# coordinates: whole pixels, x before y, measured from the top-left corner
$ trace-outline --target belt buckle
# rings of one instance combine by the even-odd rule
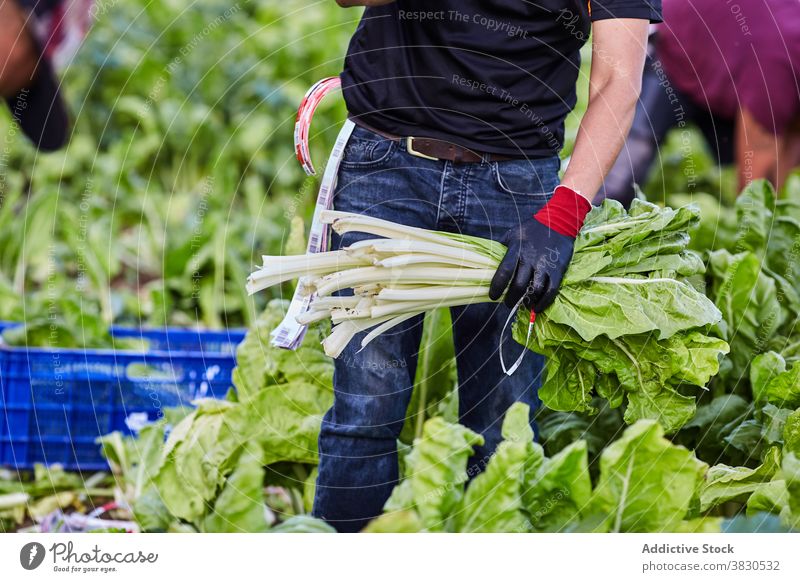
[[[434,161],[439,161],[439,158],[429,156],[420,152],[416,151],[413,147],[413,140],[416,138],[412,136],[408,136],[406,139],[406,146],[408,153],[414,156]]]

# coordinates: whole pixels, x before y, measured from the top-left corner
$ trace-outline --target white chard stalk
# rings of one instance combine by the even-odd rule
[[[323,341],[324,352],[332,357],[338,357],[356,334],[370,330],[359,342],[362,349],[377,337],[399,324],[435,308],[467,305],[491,301],[488,295],[490,282],[505,251],[502,244],[469,236],[434,232],[357,214],[326,210],[321,213],[322,222],[328,224],[338,233],[358,232],[381,237],[358,241],[341,250],[293,256],[264,256],[262,268],[252,273],[247,280],[247,291],[251,294],[297,278],[301,291],[311,299],[309,308],[295,318],[303,326],[329,319],[333,325],[332,333]]]

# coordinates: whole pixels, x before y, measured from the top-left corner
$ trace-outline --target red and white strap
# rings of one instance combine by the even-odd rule
[[[328,249],[329,228],[320,221],[321,211],[331,208],[336,184],[338,169],[344,154],[345,147],[355,126],[352,121],[346,120],[339,134],[327,163],[320,185],[309,235],[306,253],[317,253]],[[342,86],[339,77],[332,77],[318,82],[307,92],[299,108],[294,132],[295,150],[297,158],[307,175],[316,175],[310,156],[308,145],[308,134],[315,110],[326,94]],[[301,344],[307,330],[307,326],[298,324],[296,320],[297,316],[309,310],[316,296],[304,293],[303,284],[299,282],[286,315],[280,325],[271,332],[273,346],[294,350]]]
[[[294,144],[296,157],[306,173],[311,176],[316,175],[309,151],[309,132],[314,113],[325,96],[332,91],[341,87],[341,81],[338,76],[323,79],[314,84],[306,93],[298,109],[294,131]]]

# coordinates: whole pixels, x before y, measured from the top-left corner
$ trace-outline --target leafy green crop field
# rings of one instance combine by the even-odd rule
[[[27,475],[0,472],[0,531],[31,530],[54,510],[85,512],[115,498],[119,503],[112,516],[145,531],[331,531],[327,525],[308,516],[314,492],[319,422],[332,401],[332,365],[319,344],[327,329],[315,326],[296,353],[271,348],[268,334],[284,315],[291,285],[248,298],[243,284],[262,254],[300,254],[317,187],[316,179],[304,177],[291,146],[295,110],[307,88],[319,78],[336,74],[360,12],[340,9],[332,2],[246,3],[200,0],[187,9],[182,2],[116,3],[102,11],[83,48],[63,78],[77,129],[66,151],[38,156],[4,116],[0,121],[0,320],[25,321],[26,327],[5,334],[9,344],[106,347],[109,324],[249,327],[247,338],[239,347],[233,388],[225,400],[203,400],[196,408],[174,409],[132,438],[112,433],[101,440],[111,472],[79,475],[42,467]],[[458,424],[458,400],[449,313],[444,309],[427,315],[413,397],[399,442],[402,478],[381,516],[368,531],[626,531],[782,531],[800,527],[800,309],[800,174],[779,193],[760,181],[738,196],[731,171],[714,167],[696,132],[670,139],[661,153],[661,167],[643,188],[648,200],[677,208],[693,202],[701,215],[684,245],[700,254],[705,273],[692,273],[692,286],[722,313],[722,322],[702,329],[709,351],[726,342],[731,347],[705,391],[682,381],[711,357],[696,345],[657,362],[640,352],[643,363],[681,362],[682,370],[666,370],[658,387],[636,382],[637,362],[610,363],[632,380],[620,388],[600,379],[577,399],[550,382],[545,406],[537,414],[541,439],[534,444],[523,406],[512,407],[504,418],[502,443],[481,474],[468,480],[466,461],[481,437]],[[314,160],[324,160],[344,113],[342,101],[331,98],[316,116],[311,143]],[[669,393],[650,408],[629,404]],[[568,121],[568,136],[574,136],[581,104]],[[558,372],[569,384],[571,359]],[[579,350],[592,351],[594,340],[582,343]]]

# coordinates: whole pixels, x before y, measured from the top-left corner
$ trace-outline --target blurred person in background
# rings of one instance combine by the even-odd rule
[[[53,151],[65,145],[69,132],[69,118],[59,87],[60,83],[55,73],[55,68],[63,68],[75,53],[88,30],[91,20],[92,0],[0,0],[0,95],[6,102],[13,118],[33,144],[42,151]]]
[[[736,164],[740,189],[755,179],[766,178],[779,188],[792,169],[800,165],[800,0],[663,0],[663,24],[655,26],[634,121],[625,145],[594,202],[609,197],[629,205],[635,195],[634,184],[643,185],[669,131],[693,123],[704,135],[718,165]]]

